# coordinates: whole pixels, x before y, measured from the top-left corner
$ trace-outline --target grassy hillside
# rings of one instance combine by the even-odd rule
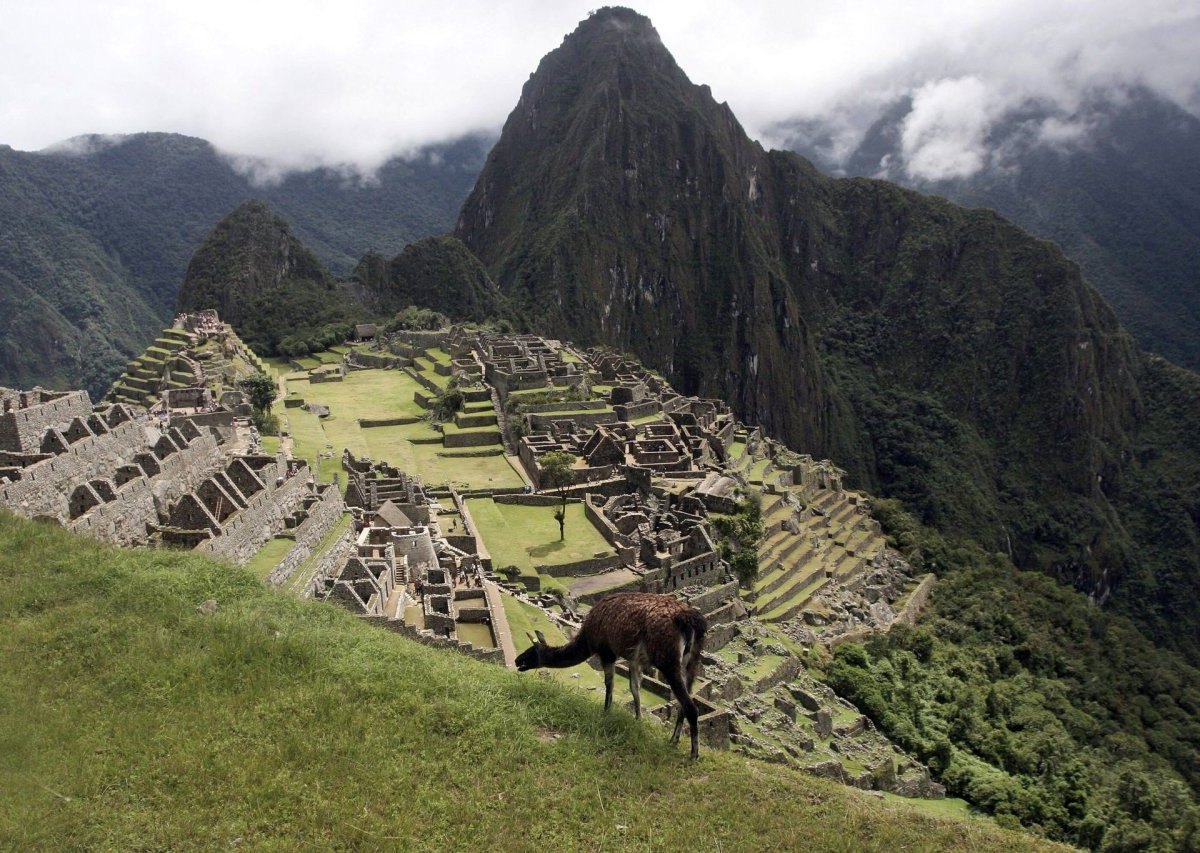
[[[1034,848],[1036,839],[1006,833],[985,821],[937,818],[910,807],[709,750],[696,765],[667,743],[663,730],[618,712],[605,716],[597,703],[537,676],[523,676],[429,649],[365,625],[332,606],[300,602],[260,587],[249,574],[191,554],[118,551],[0,514],[0,698],[0,846],[11,849],[211,847],[233,845],[287,849],[303,846],[559,848],[792,849],[870,850]],[[208,616],[196,606],[209,598],[220,605]]]

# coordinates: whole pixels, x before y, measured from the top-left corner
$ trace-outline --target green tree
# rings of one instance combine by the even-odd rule
[[[562,502],[555,514],[555,518],[560,528],[560,542],[565,538],[566,487],[571,484],[573,478],[572,471],[576,458],[573,454],[563,451],[553,451],[542,456],[539,460],[540,468],[539,480],[542,488],[558,488]]]
[[[238,385],[247,396],[252,406],[257,412],[264,413],[270,409],[278,394],[278,386],[273,378],[262,372],[257,372],[241,380]]]

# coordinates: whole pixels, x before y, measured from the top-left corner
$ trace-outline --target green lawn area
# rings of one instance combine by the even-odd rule
[[[251,559],[245,567],[257,577],[264,580],[283,558],[296,544],[295,539],[283,537],[273,537]]]
[[[754,483],[762,483],[767,466],[771,464],[771,459],[764,458],[756,461],[751,467],[747,475],[747,479]]]
[[[316,403],[330,407],[331,416],[322,420],[302,409],[281,409],[280,413],[287,421],[295,442],[295,453],[315,464],[317,455],[332,448],[335,458],[322,460],[320,481],[329,483],[341,467],[337,462],[343,448],[348,448],[358,456],[368,455],[419,476],[430,486],[452,481],[475,487],[519,487],[524,483],[502,455],[491,457],[445,457],[437,455],[445,451],[441,444],[415,445],[411,439],[436,438],[440,435],[423,422],[397,426],[362,428],[356,421],[419,416],[425,412],[413,401],[413,393],[421,387],[404,372],[392,370],[367,370],[351,372],[342,383],[313,383],[291,379],[288,386],[308,403]],[[476,430],[495,430],[494,426]],[[450,431],[459,431],[451,424]]]
[[[451,356],[446,352],[439,348],[433,348],[426,351],[428,358],[436,362],[447,365],[451,364],[452,360]]]
[[[468,499],[468,507],[496,567],[515,565],[523,575],[534,575],[534,565],[559,565],[593,557],[598,554],[609,555],[616,553],[585,515],[582,504],[569,504],[567,509],[564,541],[560,541],[558,524],[554,517],[555,506],[525,506],[497,503],[487,498]],[[541,585],[562,588],[562,581],[543,575]]]
[[[392,370],[363,370],[350,372],[342,382],[312,384],[299,389],[306,402],[328,405],[333,415],[374,420],[406,416],[419,417],[425,412],[414,400],[414,392],[424,391],[418,383],[402,371]]]
[[[280,436],[262,435],[261,438],[262,447],[265,452],[271,455],[278,453],[280,445]]]

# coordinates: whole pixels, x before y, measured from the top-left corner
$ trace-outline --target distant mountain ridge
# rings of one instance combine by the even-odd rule
[[[1192,626],[1200,625],[1200,565],[1195,548],[1200,514],[1198,440],[1176,435],[1177,424],[1194,422],[1200,377],[1141,354],[1109,308],[1058,249],[984,210],[968,210],[879,181],[828,178],[793,152],[766,151],[748,139],[730,110],[680,70],[647,19],[628,9],[605,8],[582,22],[530,77],[459,218],[456,234],[476,253],[527,322],[542,333],[631,350],[687,393],[724,397],[748,421],[760,424],[792,446],[833,458],[867,489],[902,498],[928,523],[1009,553],[1021,566],[1041,568],[1126,609],[1161,639],[1200,657]],[[1161,438],[1176,434],[1167,463]]]
[[[286,216],[305,243],[335,272],[347,274],[369,249],[394,254],[411,241],[447,231],[472,184],[490,140],[475,136],[429,149],[412,159],[386,162],[373,181],[361,182],[329,169],[289,174],[276,184],[255,187],[206,141],[172,134],[147,133],[109,140],[87,138],[40,153],[21,152],[0,145],[0,385],[84,387],[98,396],[165,323],[174,309],[190,256],[219,220],[245,200],[262,198]]]
[[[913,106],[910,99],[900,99],[883,112],[855,149],[841,160],[829,156],[829,130],[818,121],[781,129],[790,147],[835,175],[880,177],[969,206],[991,208],[1030,231],[1058,243],[1103,295],[1142,346],[1189,369],[1200,370],[1200,119],[1143,87],[1094,98],[1080,106],[1075,122],[1086,129],[1067,142],[1053,143],[1038,139],[1044,123],[1057,117],[1048,105],[1030,104],[993,126],[986,141],[991,161],[970,177],[930,181],[911,176],[903,153],[902,131]]]
[[[263,201],[250,201],[241,205],[215,226],[191,257],[178,297],[178,311],[189,312],[213,308],[238,331],[240,337],[257,352],[266,355],[286,354],[298,342],[323,348],[322,339],[342,340],[350,333],[348,324],[393,314],[412,304],[433,309],[454,320],[515,319],[510,307],[482,265],[461,242],[451,236],[431,237],[411,243],[390,259],[377,252],[368,252],[348,276],[336,277],[299,238],[283,218]]]

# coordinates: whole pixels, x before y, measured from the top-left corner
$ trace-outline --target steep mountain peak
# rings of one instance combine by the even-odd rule
[[[1111,311],[1056,248],[1027,235],[988,211],[965,209],[879,181],[829,179],[796,154],[765,151],[748,138],[729,109],[687,79],[643,16],[615,8],[592,15],[543,60],[528,81],[460,216],[457,232],[527,324],[543,334],[634,352],[686,394],[726,398],[742,418],[791,444],[844,465],[856,483],[905,500],[926,521],[1008,552],[1023,566],[1047,569],[1104,599],[1136,571],[1129,531],[1143,524],[1126,500],[1142,471],[1129,461],[1148,409],[1137,383],[1145,364]],[[1190,531],[1189,512],[1172,504],[1169,514]]]

